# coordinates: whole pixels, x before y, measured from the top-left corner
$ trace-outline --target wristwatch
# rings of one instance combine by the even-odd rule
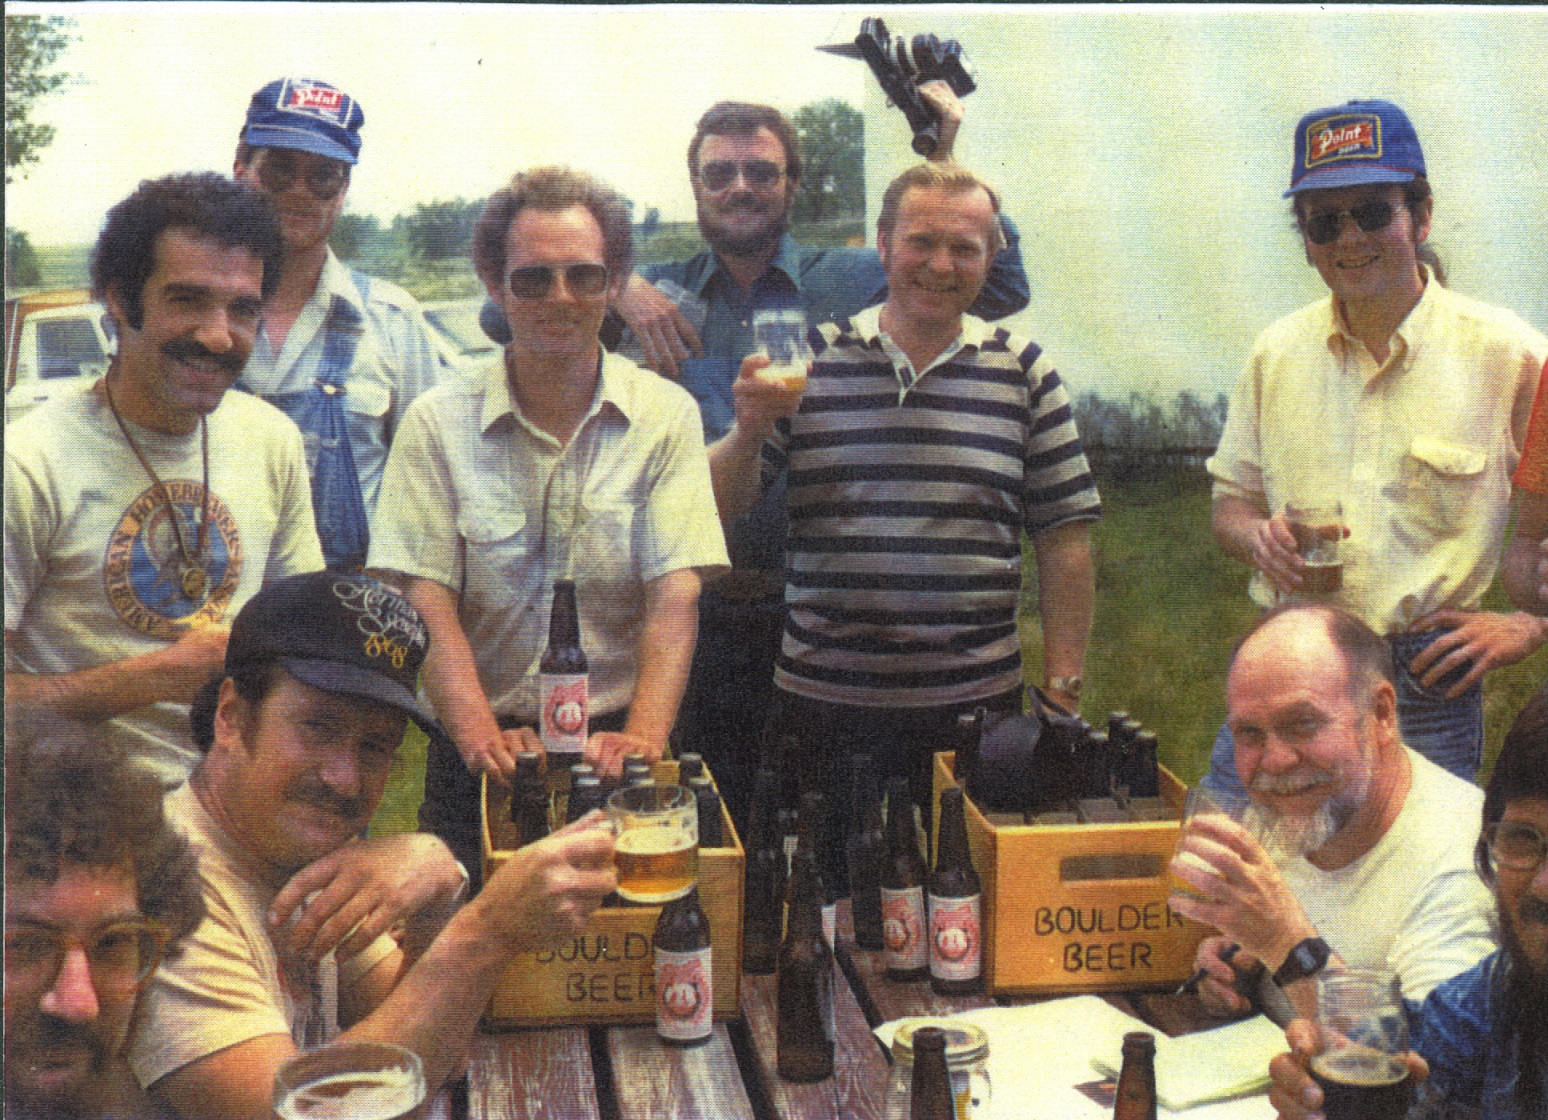
[[[1292,949],[1284,962],[1272,977],[1274,983],[1282,988],[1293,982],[1315,975],[1325,966],[1331,954],[1330,946],[1321,937],[1313,936],[1303,940]]]
[[[1078,700],[1081,696],[1083,687],[1083,680],[1081,676],[1075,675],[1066,677],[1056,676],[1050,677],[1048,681],[1048,690],[1067,695]]]

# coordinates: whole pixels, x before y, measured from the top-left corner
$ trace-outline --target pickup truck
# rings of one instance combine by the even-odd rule
[[[32,293],[6,298],[4,326],[6,385],[5,411],[8,424],[63,389],[103,374],[115,348],[110,321],[102,304],[93,302],[85,289],[65,289]]]

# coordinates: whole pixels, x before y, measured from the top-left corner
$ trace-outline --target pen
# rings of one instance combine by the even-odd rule
[[[1208,969],[1200,968],[1185,982],[1181,985],[1175,994],[1178,995],[1196,993],[1199,985],[1208,975]],[[1230,964],[1236,954],[1241,948],[1239,944],[1232,942],[1223,948],[1220,954],[1221,961]]]

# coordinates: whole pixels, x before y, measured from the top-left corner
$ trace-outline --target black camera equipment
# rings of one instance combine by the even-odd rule
[[[939,40],[935,34],[916,34],[908,44],[901,38],[893,39],[881,18],[866,18],[853,43],[826,45],[816,49],[844,57],[862,59],[870,67],[890,101],[902,110],[914,133],[912,148],[921,156],[929,157],[939,145],[940,122],[936,113],[918,92],[918,86],[934,79],[944,80],[959,98],[977,89],[970,62],[957,40]]]

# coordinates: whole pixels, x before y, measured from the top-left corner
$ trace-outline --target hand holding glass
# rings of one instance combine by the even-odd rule
[[[1200,856],[1183,849],[1183,841],[1189,835],[1190,827],[1197,818],[1211,816],[1234,821],[1238,817],[1222,806],[1202,787],[1197,786],[1189,790],[1186,798],[1173,857],[1174,861],[1190,868],[1199,870],[1211,875],[1217,874],[1214,868]],[[1171,893],[1206,901],[1215,901],[1190,883],[1175,874],[1169,874],[1169,889]]]
[[[608,814],[615,833],[615,860],[619,895],[628,901],[656,905],[684,896],[697,881],[698,849],[697,801],[692,791],[676,785],[659,786],[652,784],[619,790],[607,800]]]
[[[807,340],[807,322],[804,314],[799,308],[755,311],[752,323],[757,352],[768,357],[771,364],[757,373],[759,378],[775,382],[788,391],[797,392],[804,391],[807,377],[814,355]]]
[[[1344,535],[1344,524],[1341,503],[1334,499],[1311,504],[1290,504],[1285,511],[1290,530],[1296,541],[1297,550],[1303,562],[1301,593],[1309,595],[1324,595],[1338,592],[1342,586],[1342,565],[1340,545]]]
[[[1323,1050],[1309,1061],[1312,1075],[1324,1093],[1323,1113],[1327,1120],[1401,1120],[1412,1103],[1413,1090],[1404,1056],[1409,1047],[1408,1024],[1393,975],[1366,970],[1325,971],[1319,975],[1317,1019]]]

